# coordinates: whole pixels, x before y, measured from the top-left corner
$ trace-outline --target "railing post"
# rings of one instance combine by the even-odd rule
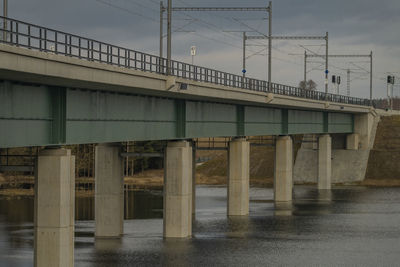
[[[102,61],[102,43],[99,43],[99,59],[101,63]]]
[[[128,54],[127,63],[128,61],[128,68],[130,68],[131,67],[130,62],[130,50],[127,50]]]
[[[69,35],[69,55],[72,56],[72,37],[73,36]]]
[[[58,45],[58,41],[57,32],[55,32],[55,53],[58,54],[58,47],[57,49]]]
[[[32,47],[31,46],[31,27],[32,26],[28,25],[28,48]]]
[[[94,48],[94,45],[92,40],[91,43],[91,58],[93,62],[94,58],[94,50],[93,52]]]
[[[11,21],[10,24],[10,43],[13,43],[13,21]]]
[[[81,38],[78,38],[78,57],[81,58]]]
[[[19,25],[17,21],[16,23],[16,41],[17,47],[19,44]]]
[[[118,60],[117,63],[118,61],[118,66],[120,66],[120,49],[119,46],[117,52],[118,56]]]
[[[44,32],[44,50],[47,51],[47,29],[45,29]]]
[[[109,49],[109,45],[107,45],[107,61],[108,65],[110,62],[110,58]]]

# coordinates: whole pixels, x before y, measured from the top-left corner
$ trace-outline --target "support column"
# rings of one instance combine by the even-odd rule
[[[275,152],[275,164],[274,187],[274,198],[275,202],[285,202],[292,201],[293,181],[293,142],[290,136],[283,136],[277,138]]]
[[[348,134],[346,137],[346,149],[349,150],[358,150],[359,146],[359,138],[358,134],[354,133],[352,134]]]
[[[250,163],[250,143],[243,138],[233,140],[229,143],[228,164],[228,216],[240,216],[249,214],[249,177],[250,171],[249,167]]]
[[[189,142],[185,141],[168,142],[165,155],[164,173],[164,216],[163,221],[164,225],[164,237],[169,238],[181,238],[190,237],[192,234],[192,179],[193,172],[192,167],[192,148]]]
[[[95,151],[95,236],[98,238],[119,238],[123,233],[124,204],[123,199],[124,195],[123,186],[124,182],[123,177],[123,160],[120,154],[120,148],[118,145],[108,144],[97,145]]]
[[[331,176],[332,172],[331,167],[331,150],[332,144],[331,138],[329,134],[327,134],[319,137],[319,141],[318,162],[318,189],[331,189]]]
[[[192,144],[192,214],[195,215],[196,199],[196,147],[194,141]]]
[[[75,182],[75,157],[71,155],[71,151],[66,149],[56,148],[48,148],[40,152],[38,156],[37,167],[35,178],[35,207],[34,222],[35,228],[34,251],[34,265],[38,267],[69,266],[74,266],[74,242]]]

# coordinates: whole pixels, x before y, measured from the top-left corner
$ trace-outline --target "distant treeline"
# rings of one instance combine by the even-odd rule
[[[70,145],[65,147],[71,150],[72,154],[76,156],[76,168],[75,172],[77,177],[93,177],[94,173],[95,148],[96,144],[82,144],[78,145]],[[42,148],[38,147],[24,147],[22,148],[18,148],[0,149],[0,165],[5,166],[34,166],[37,154]],[[124,169],[125,175],[131,175],[149,169],[159,169],[163,167],[163,160],[160,158],[128,157],[130,158],[124,158]],[[120,142],[122,151],[135,152],[140,153],[163,152],[164,141],[147,141],[145,142]],[[34,173],[24,173],[29,175]],[[15,174],[15,172],[11,172],[10,174]]]

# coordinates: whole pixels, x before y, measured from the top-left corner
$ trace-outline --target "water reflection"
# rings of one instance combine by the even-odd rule
[[[164,265],[169,266],[188,266],[190,265],[190,261],[188,259],[188,255],[192,254],[192,243],[190,239],[184,238],[186,239],[164,239],[163,243],[162,254],[164,255],[163,259]]]
[[[321,189],[323,190],[318,190],[318,200],[321,201],[325,201],[330,202],[332,199],[332,190],[325,190]]]
[[[250,216],[238,217],[226,217],[226,187],[206,187],[198,186],[196,194],[196,219],[193,226],[193,239],[163,239],[162,230],[162,192],[128,192],[125,196],[125,211],[124,234],[121,239],[94,239],[93,197],[85,197],[77,198],[76,205],[77,220],[76,225],[75,266],[152,266],[156,265],[171,266],[261,266],[269,265],[316,266],[336,265],[361,266],[396,266],[400,260],[400,230],[398,226],[400,219],[400,188],[378,188],[346,187],[334,188],[331,192],[317,190],[313,187],[295,186],[293,203],[273,204],[273,189],[251,188]],[[32,266],[33,258],[33,199],[0,199],[0,266]]]
[[[244,238],[249,234],[250,226],[250,218],[247,216],[231,216],[227,218],[227,223],[228,227],[227,228],[226,237],[233,238]]]
[[[288,201],[290,202],[278,202],[274,203],[275,210],[274,211],[275,216],[291,216],[293,212],[293,205],[292,201]]]
[[[143,191],[125,190],[124,195],[124,220],[132,219],[163,218],[162,208],[163,210],[163,203],[162,192],[156,191]],[[75,220],[94,220],[94,205],[95,201],[93,196],[84,196],[82,197],[77,197],[75,207]]]

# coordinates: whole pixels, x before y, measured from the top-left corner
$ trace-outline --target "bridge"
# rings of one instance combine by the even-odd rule
[[[193,156],[195,152],[191,139],[205,137],[232,137],[229,146],[228,199],[227,216],[244,216],[249,214],[249,179],[250,145],[245,136],[275,135],[276,139],[274,198],[277,203],[291,201],[293,184],[293,141],[291,134],[318,134],[318,156],[316,161],[306,163],[318,167],[318,188],[324,190],[331,189],[332,163],[332,142],[337,138],[345,138],[345,150],[367,153],[370,147],[378,113],[371,105],[370,100],[307,90],[245,77],[163,58],[121,47],[12,19],[0,17],[1,20],[7,20],[7,29],[0,30],[3,36],[0,46],[0,148],[35,146],[45,147],[39,154],[36,168],[35,195],[35,266],[57,266],[66,262],[73,266],[74,232],[74,155],[62,146],[72,144],[97,143],[95,169],[95,234],[97,238],[118,237],[123,234],[123,181],[121,149],[116,143],[126,141],[169,140],[165,152],[164,219],[164,237],[190,238],[195,202]]]

